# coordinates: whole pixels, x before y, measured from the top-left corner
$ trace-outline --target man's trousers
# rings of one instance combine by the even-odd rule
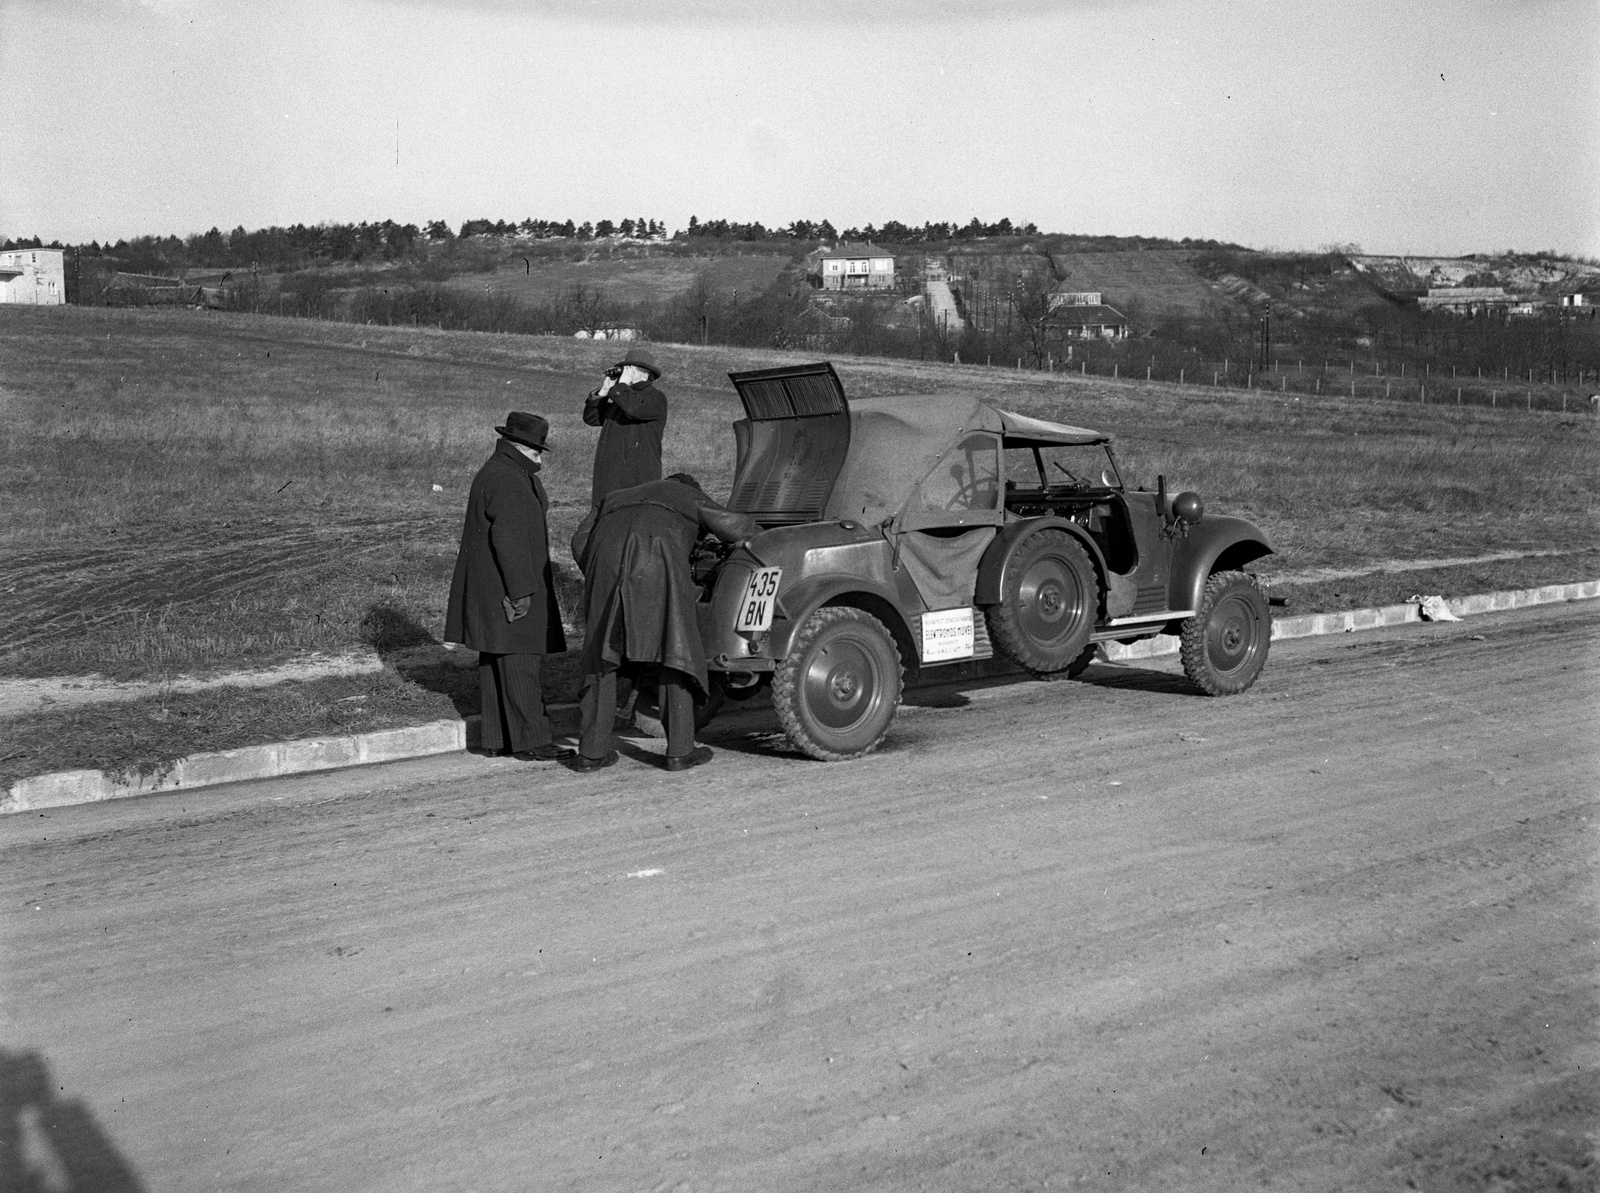
[[[544,703],[541,679],[542,654],[495,654],[479,653],[479,671],[482,705],[481,748],[490,752],[504,750],[518,752],[552,745],[554,740]]]
[[[609,670],[600,675],[586,676],[581,708],[582,724],[579,752],[586,758],[599,761],[613,750],[613,732],[617,701],[617,670]],[[694,723],[693,678],[671,667],[656,668],[659,676],[661,713],[667,736],[667,757],[685,757],[694,750]]]

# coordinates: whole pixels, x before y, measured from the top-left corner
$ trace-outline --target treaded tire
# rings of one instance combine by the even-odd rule
[[[1059,676],[1069,679],[1075,679],[1087,669],[1095,659],[1099,648],[1096,644],[1090,643],[1080,654]]]
[[[837,606],[815,610],[793,637],[788,654],[774,672],[772,686],[773,705],[791,744],[806,755],[822,761],[841,761],[863,756],[878,746],[893,720],[903,691],[903,666],[899,650],[887,628],[876,617],[859,609]]]
[[[1269,606],[1254,576],[1242,572],[1226,571],[1213,574],[1207,581],[1195,616],[1184,621],[1180,632],[1183,672],[1202,693],[1213,696],[1237,695],[1251,687],[1265,665],[1270,645],[1271,625]]]
[[[1017,556],[1009,569],[999,603],[984,609],[992,641],[1005,655],[1039,677],[1067,679],[1081,672],[1093,657],[1088,645],[1100,604],[1100,584],[1095,568],[1079,541],[1059,529],[1045,529],[1023,539],[1013,548]]]

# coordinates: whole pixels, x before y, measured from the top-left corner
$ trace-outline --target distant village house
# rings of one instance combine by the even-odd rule
[[[1127,318],[1114,308],[1104,303],[1101,292],[1057,290],[1048,295],[1048,311],[1051,321],[1066,338],[1100,339],[1126,339],[1132,332]]]
[[[64,250],[29,248],[0,251],[0,302],[30,305],[64,305],[66,301],[64,266]]]
[[[1470,317],[1495,311],[1506,312],[1527,301],[1498,287],[1434,287],[1416,301],[1422,311],[1437,311]]]
[[[808,257],[808,275],[814,285],[826,290],[857,290],[892,289],[895,284],[895,259],[892,254],[871,244],[853,244],[842,243],[830,249],[818,249]]]

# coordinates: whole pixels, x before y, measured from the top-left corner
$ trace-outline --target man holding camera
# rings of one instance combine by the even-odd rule
[[[662,440],[668,412],[667,398],[655,385],[662,374],[652,355],[646,349],[631,348],[622,360],[608,370],[600,387],[589,394],[583,410],[584,423],[602,428],[594,461],[591,507],[597,511],[607,495],[615,491],[662,479]]]

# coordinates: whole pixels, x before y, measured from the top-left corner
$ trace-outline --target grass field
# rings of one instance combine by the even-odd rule
[[[467,486],[507,409],[531,409],[551,418],[555,448],[546,465],[555,543],[564,544],[586,506],[594,432],[580,423],[581,402],[616,348],[568,340],[366,327],[202,312],[0,308],[0,494],[0,673],[152,677],[272,662],[364,642],[383,650],[437,639]],[[1538,549],[1563,552],[1525,565],[1491,565],[1460,573],[1474,585],[1590,578],[1596,571],[1596,421],[1592,416],[1287,397],[888,360],[843,359],[837,364],[852,394],[970,389],[1016,409],[1110,430],[1139,482],[1200,490],[1209,508],[1255,517],[1281,547],[1264,575]],[[799,358],[776,353],[657,344],[673,409],[666,445],[667,470],[685,468],[722,493],[731,481],[734,396],[724,372]],[[1296,611],[1407,595],[1421,575],[1292,584]],[[562,548],[568,610],[577,578]],[[1429,576],[1447,591],[1463,591],[1447,572]]]
[[[689,291],[702,273],[716,291],[736,291],[746,300],[765,293],[791,259],[777,254],[696,257],[660,256],[615,259],[599,256],[587,261],[551,260],[512,263],[487,274],[459,274],[447,283],[451,288],[477,294],[508,295],[528,304],[540,304],[564,297],[576,287],[594,290],[610,301],[621,304],[660,303]]]

